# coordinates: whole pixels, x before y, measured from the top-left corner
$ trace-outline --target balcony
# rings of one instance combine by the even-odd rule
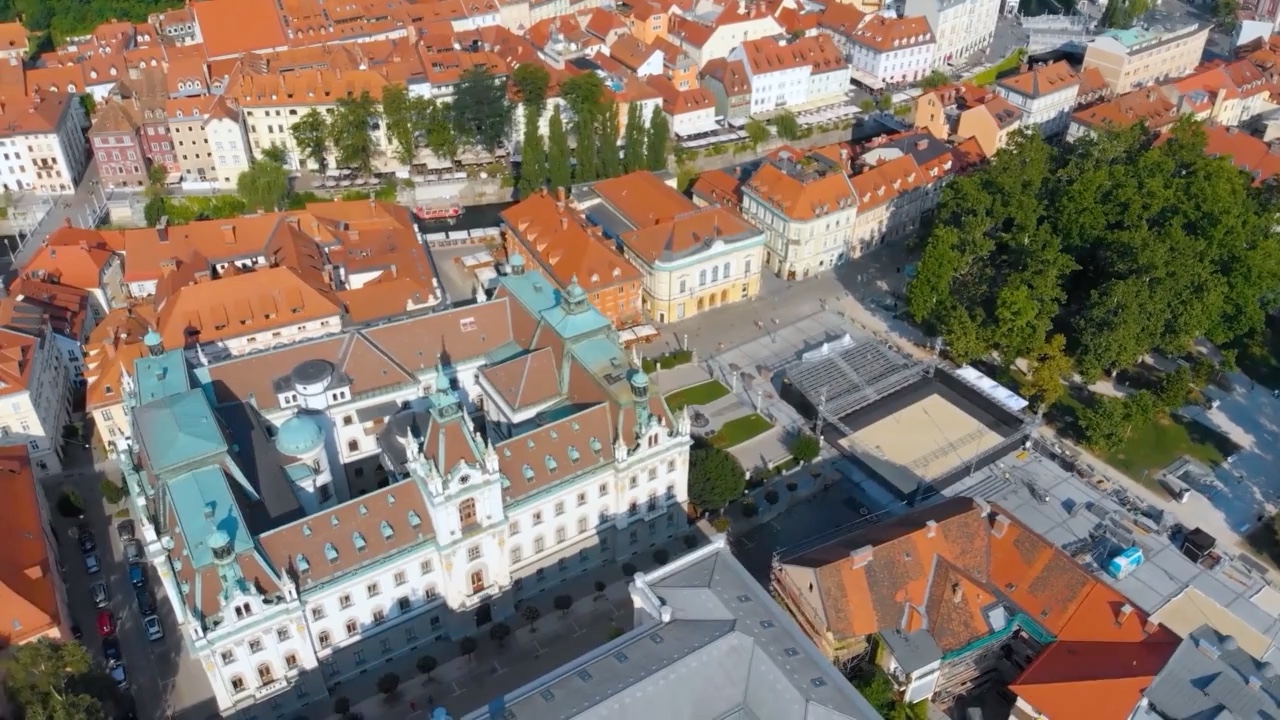
[[[283,678],[260,685],[254,692],[254,696],[255,700],[260,700],[280,692],[288,686],[287,680]]]

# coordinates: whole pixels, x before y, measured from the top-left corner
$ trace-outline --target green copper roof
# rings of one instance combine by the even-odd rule
[[[310,453],[320,448],[324,442],[324,435],[323,430],[317,421],[307,414],[298,414],[288,419],[280,426],[275,441],[276,448],[282,454],[293,457],[299,457]]]
[[[560,337],[568,340],[611,328],[611,322],[586,302],[585,294],[580,288],[570,297],[563,297],[550,280],[540,275],[527,273],[522,275],[511,275],[501,278],[500,282],[518,302],[553,328]],[[561,300],[584,303],[585,307],[581,311],[571,312],[565,307],[567,303]]]
[[[228,537],[236,554],[253,549],[253,540],[239,512],[222,469],[217,466],[206,466],[179,475],[167,483],[168,495],[194,568],[213,564],[213,557],[209,542],[221,533]]]
[[[135,410],[136,436],[144,451],[148,468],[153,474],[160,475],[198,461],[226,453],[229,449],[203,389],[193,389],[148,403]]]
[[[186,391],[192,388],[185,357],[181,350],[167,352],[157,357],[143,357],[134,361],[133,378],[136,389],[136,404],[143,405],[159,399]]]

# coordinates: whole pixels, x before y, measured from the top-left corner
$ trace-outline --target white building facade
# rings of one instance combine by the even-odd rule
[[[33,469],[38,479],[50,476],[62,471],[62,431],[70,421],[72,387],[55,334],[47,325],[38,334],[32,335],[0,328],[0,344],[25,356],[24,360],[14,364],[17,374],[6,372],[0,379],[0,445],[26,444]]]
[[[936,39],[934,54],[934,67],[940,68],[960,64],[970,55],[987,47],[993,38],[1000,14],[1000,0],[906,0],[904,17],[922,16],[927,19]]]

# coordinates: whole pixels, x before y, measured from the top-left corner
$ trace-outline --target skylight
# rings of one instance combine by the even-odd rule
[[[624,664],[629,661],[629,657],[623,652],[616,652],[613,657],[620,664]]]
[[[592,676],[588,670],[585,669],[578,671],[577,676],[581,681],[585,682],[589,682],[592,678]]]
[[[416,528],[421,525],[421,519],[416,512],[411,510],[408,514],[408,521],[411,527]]]
[[[331,564],[336,562],[339,556],[335,546],[331,543],[326,543],[324,547],[324,552],[326,557]]]

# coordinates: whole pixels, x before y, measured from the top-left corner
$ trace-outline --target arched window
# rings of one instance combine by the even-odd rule
[[[465,527],[476,522],[477,518],[477,513],[475,500],[471,498],[467,498],[460,503],[458,507],[460,522],[461,527]]]
[[[233,693],[239,693],[244,691],[246,687],[243,677],[236,675],[231,678],[230,685]]]
[[[478,593],[484,590],[485,586],[484,574],[482,570],[476,570],[470,572],[470,578],[472,593]]]
[[[257,667],[257,670],[261,684],[266,685],[274,682],[273,670],[269,664],[263,663]]]

